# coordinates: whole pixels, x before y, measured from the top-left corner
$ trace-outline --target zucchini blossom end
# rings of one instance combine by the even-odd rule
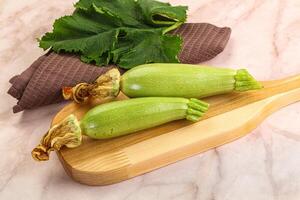
[[[97,78],[94,83],[88,84],[90,83],[80,83],[73,87],[63,87],[62,92],[64,99],[68,100],[72,100],[76,102],[77,103],[82,104],[86,102],[90,97],[98,99],[112,99],[118,96],[120,89],[120,80],[121,76],[119,70],[115,68],[113,68]]]
[[[77,119],[74,115],[70,115],[61,122],[51,127],[49,131],[45,134],[41,140],[39,145],[35,148],[33,149],[31,154],[32,154],[33,159],[37,161],[44,161],[49,160],[49,156],[50,152],[55,150],[60,151],[61,147],[65,146],[69,148],[74,148],[80,145],[82,140],[81,128]]]

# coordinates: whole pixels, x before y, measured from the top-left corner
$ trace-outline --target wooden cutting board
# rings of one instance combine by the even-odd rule
[[[263,82],[264,89],[257,91],[251,91],[243,93],[234,93],[207,98],[205,100],[211,104],[210,109],[202,120],[196,123],[191,123],[185,120],[176,121],[157,127],[138,132],[125,136],[113,139],[105,140],[95,140],[85,137],[81,146],[73,149],[63,148],[57,153],[67,174],[80,183],[91,185],[105,185],[119,182],[142,174],[167,165],[232,141],[241,137],[248,133],[261,123],[268,115],[280,108],[287,105],[300,100],[300,76],[296,76],[280,80]],[[74,103],[70,103],[59,112],[53,120],[52,125],[57,123],[70,114],[75,114],[79,119],[91,108],[100,102],[91,102],[90,104],[80,106]],[[125,99],[124,95],[120,95],[118,99]]]

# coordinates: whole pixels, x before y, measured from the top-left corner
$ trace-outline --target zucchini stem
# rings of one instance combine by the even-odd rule
[[[182,22],[177,22],[172,25],[173,26],[167,27],[167,28],[163,30],[163,34],[165,34],[175,29],[176,29],[184,23]]]
[[[192,122],[196,122],[200,120],[200,119],[207,111],[209,107],[209,104],[205,102],[198,99],[192,98],[191,98],[188,104],[187,115],[186,114],[186,119],[192,121]]]
[[[250,90],[260,89],[263,88],[262,84],[256,80],[254,78],[246,69],[239,69],[234,77],[236,81],[235,84],[235,91],[239,91],[240,92]]]
[[[57,151],[61,149],[61,147],[65,146],[69,148],[74,148],[80,145],[82,140],[82,135],[80,126],[79,122],[75,116],[71,114],[61,122],[54,126],[50,128],[48,132],[44,135],[40,142],[40,143],[37,147],[32,150],[32,156],[35,160],[40,161],[44,161],[49,160],[49,155],[51,151],[57,150]]]

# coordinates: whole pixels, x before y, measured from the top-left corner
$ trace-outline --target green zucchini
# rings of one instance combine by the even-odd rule
[[[257,81],[248,73],[246,69],[241,69],[237,70],[224,68],[216,68],[207,66],[199,65],[180,64],[152,63],[138,66],[127,71],[121,77],[118,70],[114,69],[110,71],[106,74],[99,77],[94,84],[77,85],[76,87],[63,90],[64,97],[67,99],[72,99],[80,103],[88,99],[87,97],[90,96],[97,98],[115,98],[121,90],[127,97],[152,97],[150,96],[171,97],[200,98],[235,91],[239,92],[262,88],[261,84]]]
[[[79,122],[74,115],[68,116],[64,121],[50,128],[37,147],[33,150],[32,155],[35,160],[48,160],[50,151],[54,150],[59,150],[62,146],[66,146],[72,148],[79,146],[83,135],[96,139],[106,139],[124,135],[141,130],[157,126],[174,120],[185,119],[195,122],[199,120],[208,109],[208,104],[200,100],[192,98],[190,99],[175,97],[147,97],[143,98],[138,98],[121,101],[116,101],[99,105],[87,112]]]
[[[257,89],[261,87],[249,74],[246,70],[242,69],[240,70],[236,70],[224,68],[216,68],[205,66],[201,66],[182,64],[147,64],[132,69],[126,72],[121,78],[120,87],[121,85],[121,91],[126,95],[130,97],[159,96],[165,96],[184,97],[188,98],[195,97],[200,98],[234,91],[243,91],[251,89]]]

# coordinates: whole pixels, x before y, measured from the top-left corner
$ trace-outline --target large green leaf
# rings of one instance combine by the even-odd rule
[[[53,32],[45,34],[40,41],[40,47],[47,49],[51,48],[56,52],[64,51],[77,53],[81,55],[81,60],[89,63],[93,62],[99,65],[104,65],[112,62],[119,65],[124,68],[130,68],[140,64],[155,62],[178,62],[177,55],[179,52],[181,44],[181,39],[177,36],[164,35],[166,32],[179,26],[185,21],[186,15],[186,7],[177,6],[173,7],[168,4],[149,0],[82,0],[75,4],[76,10],[72,15],[63,17],[55,21],[53,28]]]

